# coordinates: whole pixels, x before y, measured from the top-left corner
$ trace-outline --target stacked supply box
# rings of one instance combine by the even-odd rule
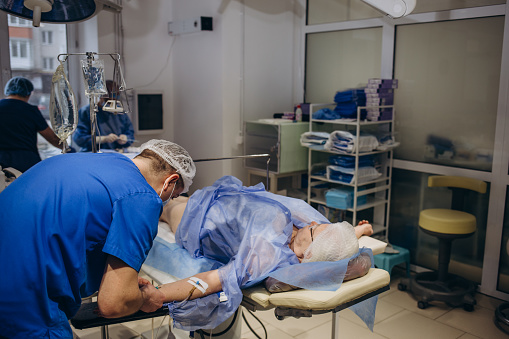
[[[339,119],[357,119],[357,107],[366,105],[366,96],[365,89],[361,88],[356,89],[352,89],[335,93],[334,102],[337,104],[333,112],[337,117]],[[361,120],[365,120],[365,112],[361,110]]]
[[[394,91],[398,86],[398,79],[385,79],[373,78],[368,80],[368,86],[365,88],[367,112],[366,119],[371,121],[390,120],[392,119],[393,111],[393,107],[379,107],[382,106],[389,106],[394,104]]]
[[[340,188],[335,188],[328,190],[325,194],[326,201],[326,205],[329,207],[345,210],[349,208],[353,208],[354,187],[342,187]],[[357,201],[358,206],[366,203],[368,198],[364,195],[362,196],[358,196]],[[358,190],[359,191],[363,190],[363,188],[359,187]]]

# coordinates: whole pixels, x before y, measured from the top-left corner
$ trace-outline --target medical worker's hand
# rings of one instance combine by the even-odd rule
[[[126,135],[122,134],[120,134],[118,139],[117,142],[119,145],[123,145],[127,143],[128,140]]]
[[[112,133],[108,134],[110,135],[104,136],[97,136],[96,139],[97,143],[101,143],[99,144],[106,143],[111,143],[117,141],[119,137],[116,134]]]
[[[150,283],[145,283],[147,279],[142,283],[140,284],[141,277],[138,281],[139,282],[140,290],[142,294],[143,301],[144,301],[140,309],[142,311],[148,313],[153,312],[157,310],[163,306],[164,299],[165,297],[163,293],[157,289]]]

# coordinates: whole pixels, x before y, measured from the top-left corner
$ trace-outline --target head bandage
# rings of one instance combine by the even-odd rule
[[[304,258],[301,262],[334,261],[352,257],[351,256],[358,252],[359,248],[358,240],[355,234],[354,227],[347,222],[340,222],[342,223],[329,224],[314,240],[304,253]]]
[[[154,152],[175,169],[182,178],[184,182],[184,188],[182,194],[188,191],[196,172],[196,168],[194,163],[188,152],[184,148],[177,144],[164,140],[153,139],[141,145],[141,151],[148,149]]]

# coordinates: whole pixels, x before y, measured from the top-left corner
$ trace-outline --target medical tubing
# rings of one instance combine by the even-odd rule
[[[161,328],[167,315],[165,315],[162,320],[160,324],[156,333],[155,339],[156,338],[158,338],[158,335],[159,331]],[[170,327],[170,331],[171,333],[171,329]]]
[[[265,339],[269,338],[268,337],[267,331],[264,325],[260,320],[260,319],[253,314],[254,313],[247,309],[245,310],[260,323],[264,331],[265,335]],[[246,324],[253,334],[259,339],[261,339],[261,338],[254,330],[250,325],[246,318],[244,313],[242,313],[242,316]]]
[[[231,322],[226,329],[218,333],[206,332],[202,329],[196,330],[195,332],[200,334],[200,335],[203,339],[203,335],[208,335],[211,337],[215,337],[220,336],[225,334],[231,329],[235,322],[239,311],[239,307],[236,312],[234,314],[233,318]]]

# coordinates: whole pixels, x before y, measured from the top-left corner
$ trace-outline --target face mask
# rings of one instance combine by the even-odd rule
[[[162,202],[163,207],[170,201],[174,191],[176,184],[174,184],[174,186],[170,195],[170,197],[166,200]],[[163,188],[161,190],[159,195],[162,200],[162,196],[161,198],[163,192],[164,186],[163,184]]]

